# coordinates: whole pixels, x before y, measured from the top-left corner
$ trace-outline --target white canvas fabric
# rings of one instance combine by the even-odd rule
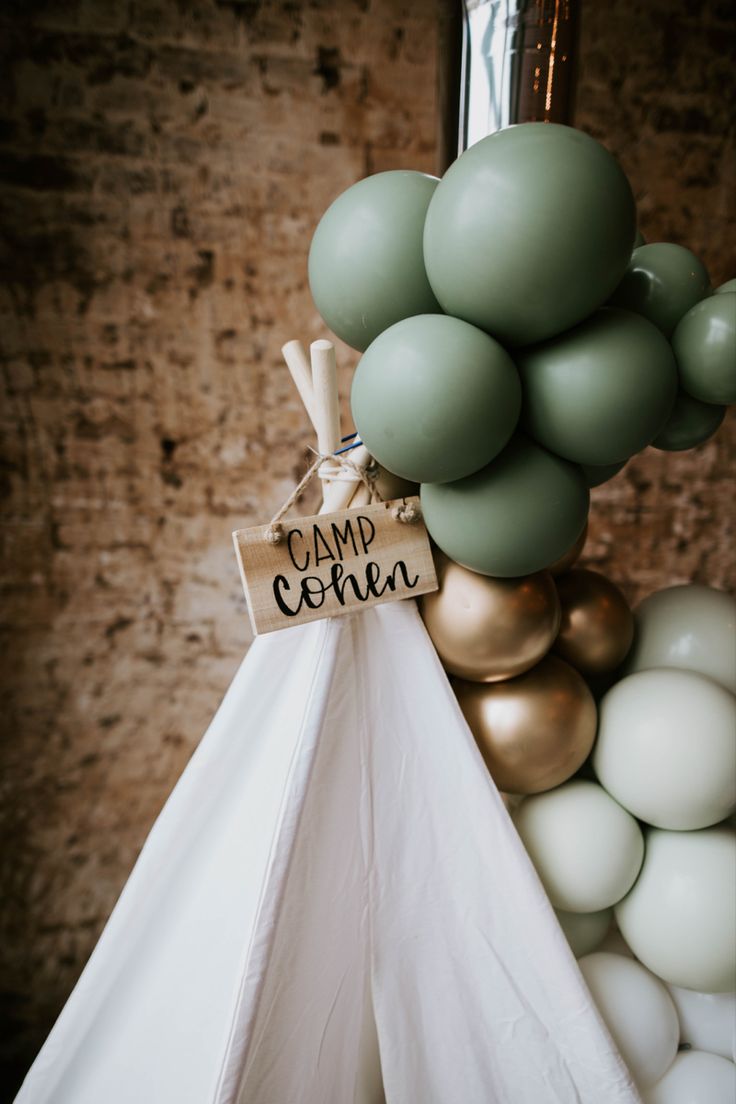
[[[413,602],[399,602],[350,616],[291,629],[256,639],[208,731],[157,821],[95,951],[17,1097],[18,1104],[378,1104],[452,1104],[640,1104],[640,1098],[593,1003],[544,892],[472,739]]]

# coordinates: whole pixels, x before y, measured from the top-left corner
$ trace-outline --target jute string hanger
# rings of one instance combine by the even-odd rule
[[[353,448],[353,456],[349,458],[339,452],[341,434],[335,351],[331,341],[320,339],[310,345],[311,367],[301,343],[294,339],[283,346],[282,353],[309,417],[317,433],[318,449],[313,463],[272,519],[263,537],[270,544],[279,544],[284,536],[281,521],[316,475],[323,481],[323,502],[319,513],[324,514],[382,499],[376,487],[376,471],[367,449],[361,443]],[[418,520],[419,514],[412,502],[393,509],[392,514],[397,520],[408,523]]]

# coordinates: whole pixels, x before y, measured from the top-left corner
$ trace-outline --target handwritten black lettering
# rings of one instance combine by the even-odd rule
[[[325,587],[324,583],[317,577],[308,576],[303,579],[301,584],[302,596],[302,600],[309,609],[319,609],[324,603],[326,591],[330,587]],[[313,588],[311,584],[315,584]]]
[[[364,603],[371,598],[380,598],[388,591],[394,594],[402,578],[404,587],[410,590],[415,588],[419,581],[419,575],[410,578],[406,563],[400,559],[382,580],[380,566],[374,561],[368,561],[363,568],[365,585],[362,589],[359,577],[353,572],[346,574],[344,566],[340,563],[332,564],[329,581],[322,580],[317,576],[303,576],[299,583],[300,596],[296,608],[290,608],[284,597],[284,593],[292,590],[285,575],[277,575],[273,582],[274,599],[281,612],[288,617],[295,617],[305,607],[312,610],[321,609],[331,591],[340,606]],[[348,594],[348,590],[352,591],[352,597]]]
[[[363,515],[359,515],[357,519],[358,526],[363,547],[363,553],[368,554],[368,548],[375,535],[375,528],[371,520],[367,517]],[[364,524],[367,530],[364,533]],[[369,532],[369,534],[366,539],[366,532]]]
[[[291,587],[287,579],[284,575],[277,575],[273,582],[273,588],[274,598],[278,607],[283,614],[288,617],[296,616],[301,608],[301,600],[295,610],[290,609],[282,597],[282,590],[290,591]]]
[[[346,519],[344,528],[342,532],[336,522],[332,523],[331,528],[336,550],[341,562],[343,558],[343,550],[340,543],[347,547],[349,541],[352,544],[353,554],[358,556],[358,549],[355,538],[351,521],[350,519]]]
[[[306,551],[306,558],[303,564],[299,564],[296,559],[292,544],[292,538],[297,534],[303,541],[303,534],[297,527],[289,531],[287,542],[287,546],[290,558],[295,568],[300,571],[305,571],[309,567],[310,555],[309,551]]]
[[[387,577],[384,592],[388,588],[394,593],[397,585],[396,574],[398,572],[402,573],[404,585],[409,589],[413,589],[419,581],[418,573],[411,582],[409,579],[408,570],[405,562],[400,560],[394,566],[394,567]]]
[[[315,553],[315,562],[317,566],[321,561],[326,559],[335,560],[335,555],[331,549],[325,537],[322,533],[319,527],[315,524],[313,528],[313,534]],[[320,542],[325,551],[323,554],[320,554]]]
[[[358,580],[354,574],[350,573],[345,577],[345,581],[341,585],[341,581],[344,574],[344,568],[339,563],[331,568],[331,581],[329,585],[334,589],[334,592],[341,606],[345,606],[345,591],[349,584],[352,589],[354,598],[359,602],[365,601],[369,595],[366,591],[365,595],[361,590]]]

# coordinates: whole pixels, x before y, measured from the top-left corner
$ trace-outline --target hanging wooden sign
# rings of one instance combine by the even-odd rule
[[[421,521],[405,522],[394,516],[393,509],[412,504],[418,512],[418,497],[283,521],[282,539],[277,545],[266,542],[267,525],[236,531],[233,536],[252,627],[256,635],[315,620],[355,612],[389,601],[417,596],[436,590],[438,586],[426,529]]]

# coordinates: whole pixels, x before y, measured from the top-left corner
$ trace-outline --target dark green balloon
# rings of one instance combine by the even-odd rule
[[[726,406],[707,404],[680,391],[671,414],[664,427],[652,442],[653,447],[667,451],[680,451],[692,448],[702,443],[712,436],[724,420]]]
[[[704,266],[690,250],[673,243],[653,243],[644,245],[634,250],[629,266],[620,284],[610,299],[610,304],[636,312],[649,320],[669,338],[678,322],[692,306],[710,294],[711,290],[708,274]]]
[[[604,307],[573,330],[516,354],[524,391],[523,426],[539,443],[563,457],[577,463],[597,466],[621,463],[650,443],[665,423],[674,403],[677,389],[677,371],[670,345],[657,328],[635,313]]]
[[[362,440],[370,452],[387,470],[414,482],[442,482],[458,479],[485,466],[506,445],[517,423],[521,404],[521,386],[515,365],[504,349],[490,336],[468,323],[444,315],[420,315],[398,322],[376,338],[360,360],[353,381],[351,399],[353,418]]]
[[[516,435],[502,453],[484,469],[460,481],[444,484],[423,484],[421,490],[422,507],[427,530],[446,555],[473,571],[497,577],[515,577],[534,573],[555,562],[571,547],[580,535],[586,522],[589,504],[589,492],[580,468],[553,455],[521,435]]]
[[[625,460],[608,465],[595,466],[583,464],[581,467],[588,485],[591,489],[607,482],[622,470],[627,462]]]
[[[706,299],[694,306],[679,323],[672,339],[682,389],[693,397],[710,404],[728,405],[736,402],[736,293],[725,292]]]
[[[637,229],[636,235],[634,243],[634,249],[638,248],[647,243],[643,235],[639,229]]]
[[[422,241],[426,211],[439,180],[428,175],[411,171],[389,171],[369,177],[355,184],[337,198],[323,216],[312,239],[308,264],[310,289],[317,308],[331,330],[355,349],[364,350],[375,337],[397,321],[416,314],[442,312],[428,282],[423,260]]]
[[[636,214],[630,186],[618,163],[599,143],[579,130],[555,124],[527,123],[496,132],[469,148],[448,170],[429,204],[424,236],[424,254],[429,281],[444,311],[478,325],[506,344],[526,345],[560,332],[581,321],[608,298],[618,284],[630,259],[636,231]]]

